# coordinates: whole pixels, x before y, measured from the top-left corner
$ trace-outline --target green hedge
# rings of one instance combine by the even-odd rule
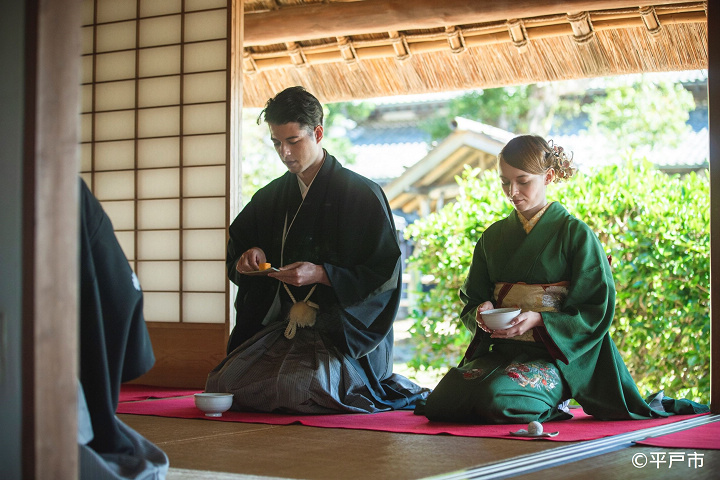
[[[580,173],[568,182],[549,187],[548,199],[559,201],[573,214],[587,223],[597,234],[611,258],[617,292],[616,313],[611,334],[642,393],[664,388],[668,395],[688,398],[705,403],[709,402],[709,271],[710,267],[709,204],[709,183],[707,173],[670,176],[655,169],[648,162],[627,162],[621,165],[603,167],[590,173]],[[406,234],[416,245],[409,268],[434,277],[433,288],[414,292],[415,305],[410,314],[415,323],[409,331],[418,348],[409,366],[417,370],[434,369],[444,370],[458,362],[470,339],[458,316],[462,307],[457,293],[467,273],[475,243],[488,225],[510,213],[511,207],[504,198],[495,171],[481,172],[468,168],[462,178],[458,178],[461,192],[456,202],[445,206],[442,211],[417,221],[408,227]]]

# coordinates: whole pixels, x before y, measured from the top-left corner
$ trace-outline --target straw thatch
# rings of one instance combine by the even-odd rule
[[[398,95],[481,88],[642,72],[705,69],[708,64],[707,27],[707,2],[648,2],[619,0],[550,2],[487,0],[406,1],[407,15],[400,15],[398,0],[246,0],[243,62],[245,107],[257,107],[283,88],[302,84],[325,102]],[[552,8],[590,8],[594,6],[605,9],[555,13]],[[508,17],[502,14],[528,14],[520,18]],[[381,16],[385,7],[388,19]]]

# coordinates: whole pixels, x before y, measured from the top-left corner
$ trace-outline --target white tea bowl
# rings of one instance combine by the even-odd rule
[[[219,417],[232,406],[233,398],[233,393],[211,393],[205,392],[194,394],[195,403],[196,407],[205,412],[205,415],[211,417]]]
[[[512,320],[520,314],[521,309],[517,308],[497,308],[480,312],[485,325],[492,330],[500,330],[508,328]]]

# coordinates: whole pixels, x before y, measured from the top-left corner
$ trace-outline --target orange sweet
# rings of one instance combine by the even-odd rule
[[[259,266],[259,270],[266,270],[271,268],[271,264],[269,263],[260,263]]]

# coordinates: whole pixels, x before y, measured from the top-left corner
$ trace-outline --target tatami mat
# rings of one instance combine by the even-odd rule
[[[227,473],[212,471],[205,471],[189,469],[175,468],[170,468],[167,475],[166,480],[293,480],[291,479],[284,479],[280,477],[273,477],[239,474]]]

